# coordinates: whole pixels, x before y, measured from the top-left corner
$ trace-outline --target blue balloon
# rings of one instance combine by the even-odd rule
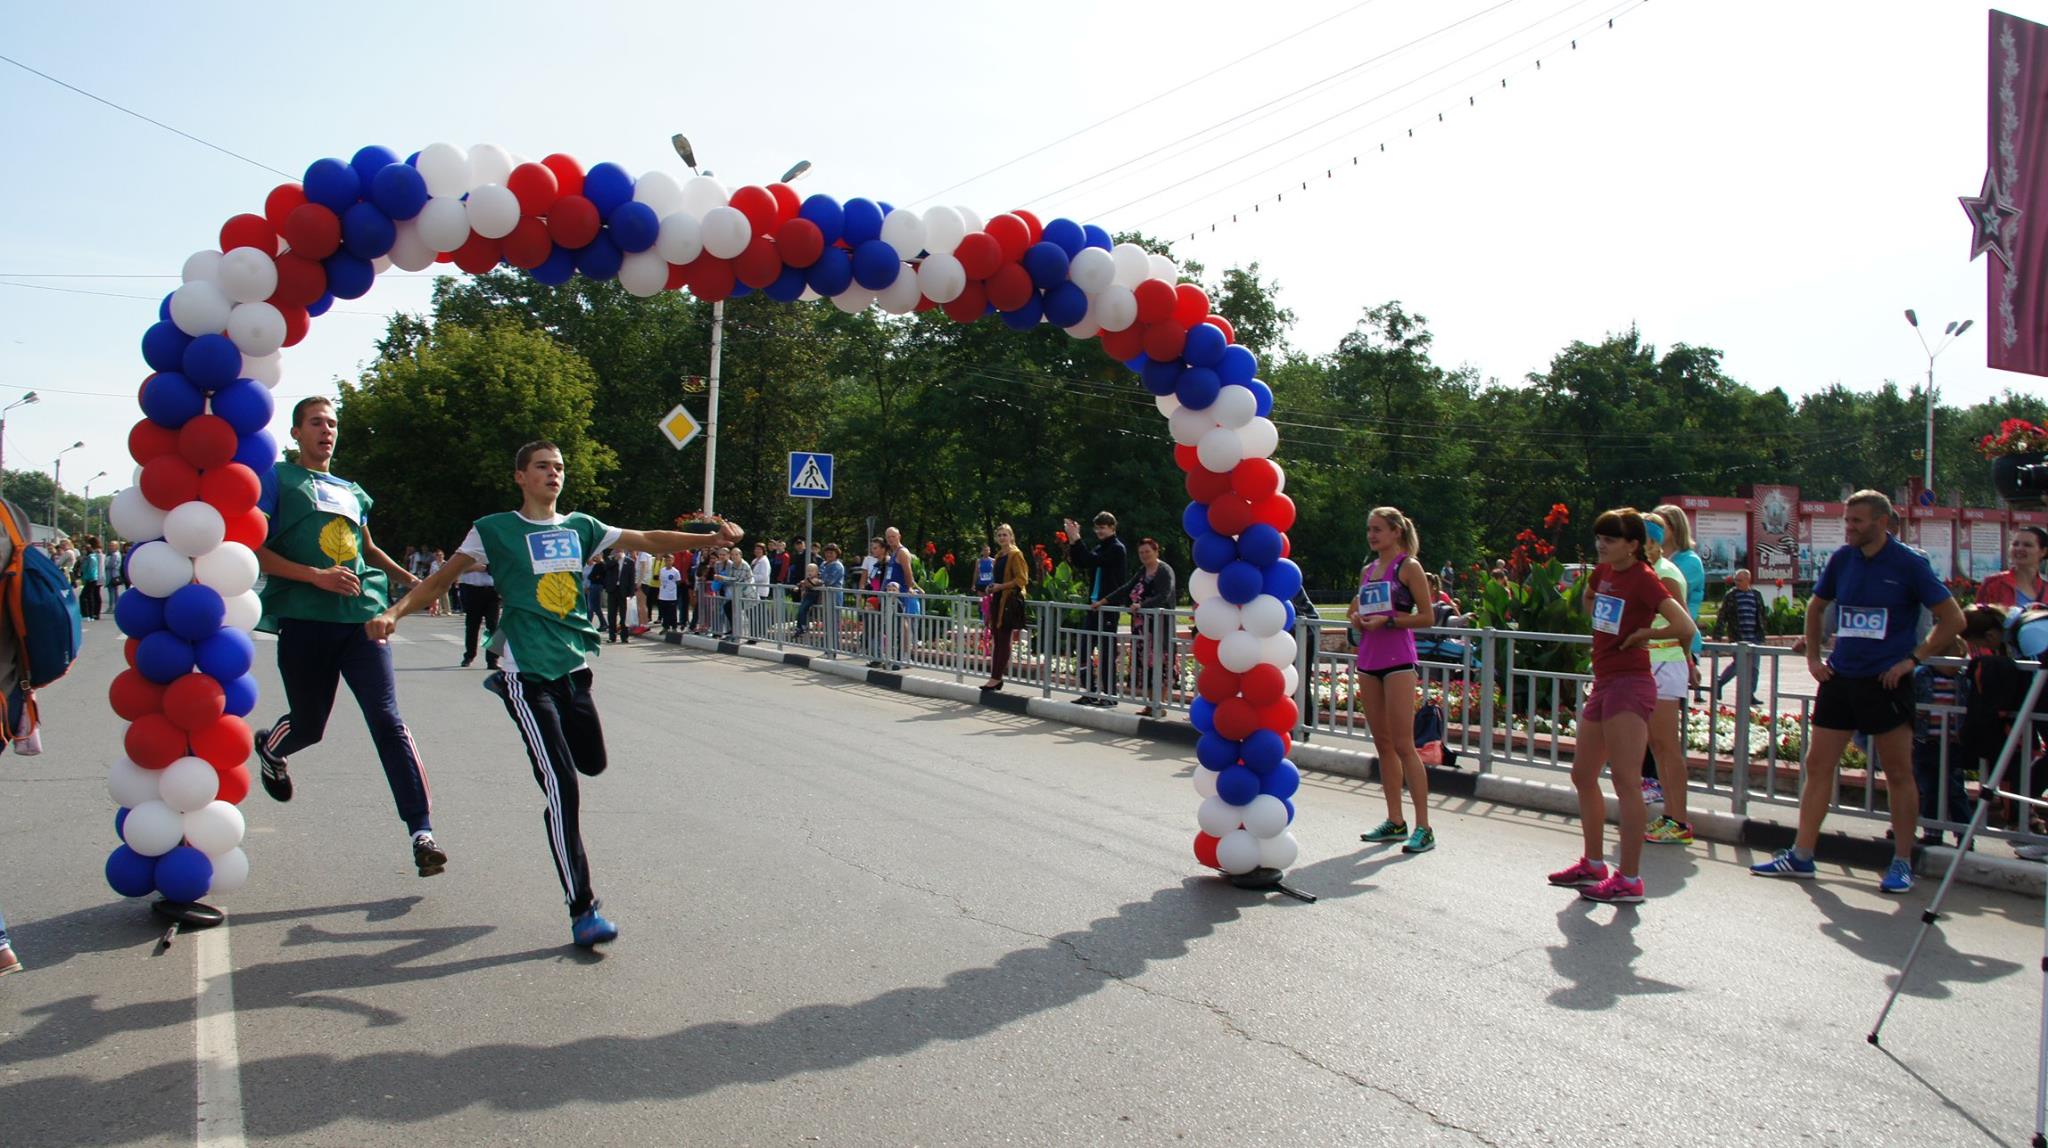
[[[1284,603],[1295,597],[1302,588],[1302,571],[1291,559],[1282,558],[1265,569],[1263,592],[1279,599]]]
[[[189,845],[179,845],[155,861],[154,886],[167,899],[173,901],[196,901],[205,896],[211,885],[213,870],[212,862],[203,852]]]
[[[417,217],[429,197],[425,181],[415,168],[407,164],[392,163],[377,171],[369,181],[369,198],[385,215],[394,220],[408,220]]]
[[[1086,246],[1095,247],[1105,250],[1113,250],[1114,244],[1112,236],[1102,227],[1092,224],[1083,225]]]
[[[762,290],[770,298],[783,303],[793,303],[799,299],[807,285],[804,269],[785,266],[775,281]]]
[[[878,205],[868,199],[856,197],[845,201],[842,207],[842,226],[841,237],[849,246],[857,248],[865,242],[879,239],[884,214]]]
[[[556,245],[544,261],[528,273],[538,282],[550,286],[559,286],[566,283],[574,276],[576,267],[576,251]]]
[[[372,187],[375,176],[386,167],[398,165],[397,154],[379,145],[368,145],[354,153],[349,164],[356,174],[362,188],[368,189]]]
[[[820,296],[831,298],[843,293],[852,282],[852,265],[850,256],[842,249],[828,246],[813,265],[807,270],[806,279],[809,286]],[[813,200],[825,198],[814,195]]]
[[[870,291],[880,291],[892,285],[902,271],[904,265],[893,246],[877,238],[861,241],[855,247],[852,259],[854,281]],[[854,203],[866,202],[857,199]]]
[[[148,328],[142,340],[142,352],[147,364],[155,371],[182,371],[184,352],[193,340],[166,318]]]
[[[1218,591],[1227,601],[1240,606],[1258,597],[1263,588],[1264,580],[1260,568],[1241,558],[1226,565],[1218,574]]]
[[[275,440],[266,428],[253,434],[241,434],[233,460],[247,466],[260,476],[273,469],[278,459],[278,450]]]
[[[1045,312],[1047,319],[1055,325],[1065,328],[1073,327],[1085,320],[1089,301],[1084,290],[1070,281],[1062,281],[1045,292]]]
[[[212,410],[214,414],[226,420],[239,435],[249,435],[268,426],[275,412],[274,400],[269,389],[253,379],[239,379],[217,391],[212,398]]]
[[[260,688],[252,673],[223,683],[225,698],[225,713],[243,718],[252,712],[260,697]]]
[[[1290,633],[1294,631],[1298,620],[1296,608],[1291,600],[1283,602],[1284,614],[1283,628]]]
[[[194,338],[186,348],[182,360],[183,373],[189,381],[207,391],[212,391],[233,382],[240,374],[242,363],[241,353],[234,343],[224,335],[211,333]]]
[[[325,292],[306,308],[309,318],[316,318],[325,314],[333,305],[336,297],[330,292]]]
[[[634,201],[621,205],[607,217],[607,224],[611,238],[624,253],[636,253],[652,248],[659,234],[660,220],[654,209],[645,203]]]
[[[1291,760],[1283,759],[1272,769],[1262,776],[1261,792],[1288,802],[1300,787],[1300,772]],[[1292,820],[1292,807],[1290,801],[1289,812]]]
[[[736,281],[728,297],[730,299],[743,298],[754,293],[754,289],[743,283]]]
[[[1196,501],[1191,501],[1184,508],[1181,523],[1184,534],[1197,543],[1205,536],[1213,532],[1208,525],[1206,504]]]
[[[225,605],[221,595],[210,587],[197,583],[191,583],[176,590],[164,603],[164,618],[169,631],[190,642],[199,642],[220,629],[224,621]]]
[[[1222,770],[1217,779],[1217,795],[1230,805],[1237,806],[1248,805],[1260,793],[1260,780],[1258,774],[1246,767],[1239,765]]]
[[[155,888],[155,858],[142,856],[124,844],[111,851],[105,865],[105,877],[110,887],[120,896],[132,898],[147,897]]]
[[[149,420],[172,429],[180,428],[192,418],[205,411],[206,393],[181,373],[174,371],[162,371],[145,381],[140,397],[140,403]]]
[[[393,221],[372,202],[357,202],[344,212],[341,219],[342,242],[344,250],[360,259],[374,260],[389,253],[395,244],[396,234]]]
[[[1180,376],[1184,369],[1178,360],[1159,361],[1154,360],[1148,362],[1143,372],[1142,378],[1147,391],[1155,395],[1163,395],[1175,392]]]
[[[1284,539],[1280,531],[1265,523],[1255,523],[1240,534],[1237,541],[1238,554],[1244,560],[1262,569],[1278,561],[1282,556]]]
[[[633,199],[634,182],[630,174],[616,163],[602,162],[590,168],[585,174],[582,195],[596,207],[600,217],[607,218],[621,206]]]
[[[1229,536],[1211,532],[1194,536],[1192,551],[1197,568],[1206,571],[1219,574],[1237,559],[1237,547]]]
[[[612,237],[602,230],[591,242],[576,253],[575,263],[578,273],[589,279],[601,281],[614,278],[623,262],[623,253]]]
[[[361,197],[362,181],[354,169],[339,159],[322,158],[309,166],[302,182],[307,201],[326,207],[338,215]]]
[[[1229,345],[1221,329],[1203,321],[1188,330],[1182,356],[1191,366],[1216,367],[1221,361]]]
[[[1189,717],[1190,724],[1202,734],[1212,734],[1216,733],[1214,722],[1215,705],[1206,699],[1198,696],[1190,702]]]
[[[1214,733],[1200,735],[1196,747],[1196,756],[1201,765],[1213,771],[1220,771],[1237,764],[1242,751],[1242,743]]]
[[[375,270],[372,262],[340,249],[321,262],[326,274],[327,292],[338,299],[357,299],[367,294],[374,282]]]
[[[1141,375],[1146,367],[1151,363],[1150,356],[1141,351],[1131,359],[1124,361],[1124,365],[1129,369]]]
[[[1175,394],[1183,406],[1196,410],[1205,410],[1214,403],[1220,391],[1221,385],[1214,371],[1204,367],[1190,367],[1183,372],[1176,385]]]
[[[1025,252],[1020,262],[1038,289],[1047,290],[1068,280],[1070,257],[1059,245],[1051,242],[1042,241],[1031,245]]]
[[[123,837],[126,820],[130,809],[121,806],[117,811],[114,821],[115,833],[117,840]]]
[[[170,307],[170,295],[168,292],[159,303],[158,320],[161,322],[167,322],[171,321]]]
[[[1081,225],[1064,217],[1053,219],[1045,224],[1042,233],[1042,241],[1055,244],[1069,260],[1087,245],[1087,236]]]
[[[1284,797],[1280,799],[1286,810],[1287,816],[1287,822],[1290,826],[1296,815],[1296,809],[1291,797]]]
[[[133,638],[142,638],[165,628],[164,599],[155,598],[130,588],[120,595],[114,606],[115,621],[122,634]]]
[[[195,651],[192,643],[166,630],[160,630],[141,638],[136,651],[136,668],[146,679],[159,684],[166,684],[189,673],[195,664]]]
[[[1250,351],[1241,345],[1227,345],[1215,366],[1220,378],[1227,384],[1246,385],[1256,376],[1258,367],[1257,359]]]
[[[1018,309],[1000,312],[1000,316],[1005,325],[1014,330],[1029,331],[1038,325],[1043,317],[1043,305],[1039,296],[1035,292]]]
[[[1269,416],[1273,408],[1274,398],[1270,387],[1262,380],[1254,378],[1245,384],[1252,392],[1255,398],[1255,414],[1259,417]]]
[[[1241,753],[1245,765],[1261,775],[1268,773],[1278,766],[1285,756],[1286,744],[1281,735],[1269,729],[1257,729],[1245,739]]]
[[[230,627],[218,631],[197,644],[196,662],[200,670],[223,683],[240,677],[250,672],[254,655],[253,642],[247,634],[238,629]]]
[[[820,194],[808,197],[799,208],[798,216],[810,221],[820,229],[828,251],[842,237],[845,217],[842,207],[829,196]]]

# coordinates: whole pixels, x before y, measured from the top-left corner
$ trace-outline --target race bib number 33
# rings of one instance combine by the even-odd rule
[[[580,537],[575,531],[563,529],[537,532],[525,536],[532,569],[535,574],[580,571],[583,563]]]
[[[1886,636],[1888,613],[1886,608],[1855,607],[1844,605],[1839,608],[1837,637],[1882,640]]]
[[[1596,594],[1593,615],[1593,627],[1595,631],[1612,635],[1619,634],[1624,608],[1624,600],[1616,596],[1605,594]]]

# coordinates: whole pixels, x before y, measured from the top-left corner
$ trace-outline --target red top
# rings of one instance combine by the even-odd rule
[[[1623,650],[1619,645],[1625,637],[1650,625],[1662,603],[1672,597],[1649,563],[1638,561],[1619,573],[1606,564],[1596,565],[1589,578],[1595,593],[1592,669],[1595,680],[1625,674],[1650,674],[1651,665],[1646,644]]]
[[[1988,576],[1980,583],[1975,598],[1977,604],[2013,607],[2021,605],[2018,596],[2019,587],[2014,571],[2006,570]],[[2040,581],[2048,584],[2048,575],[2044,575]]]

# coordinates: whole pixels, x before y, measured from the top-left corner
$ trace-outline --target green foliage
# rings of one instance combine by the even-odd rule
[[[1771,602],[1765,618],[1765,633],[1772,636],[1803,634],[1808,600],[1791,595],[1776,598]]]

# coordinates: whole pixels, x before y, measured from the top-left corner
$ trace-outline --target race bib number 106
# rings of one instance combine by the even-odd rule
[[[538,532],[527,535],[526,539],[533,573],[540,574],[559,572],[580,572],[582,565],[581,537],[574,531],[565,529]]]
[[[1886,636],[1888,613],[1886,608],[1855,607],[1844,605],[1839,608],[1837,637],[1882,640]]]

